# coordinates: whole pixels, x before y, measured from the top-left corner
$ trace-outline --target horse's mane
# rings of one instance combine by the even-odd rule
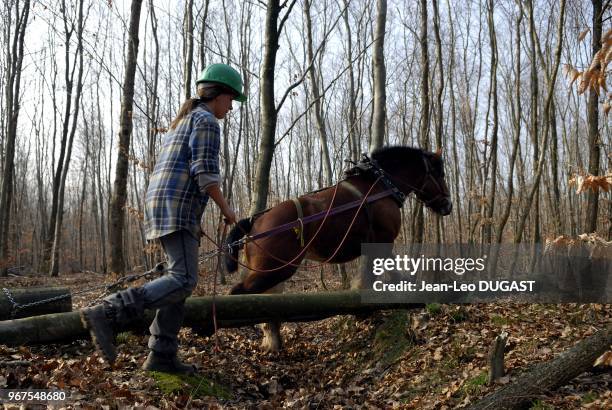
[[[376,160],[383,169],[390,164],[420,162],[425,155],[431,160],[432,165],[436,171],[442,172],[442,161],[437,157],[431,153],[422,149],[408,146],[394,145],[396,146],[386,146],[375,149],[370,155],[372,159]],[[348,175],[359,172],[360,168],[359,164],[345,171],[345,174]]]
[[[390,162],[407,161],[420,159],[425,153],[423,149],[406,146],[401,146],[397,145],[395,146],[388,146],[377,148],[371,153],[371,157],[377,161],[382,166]]]

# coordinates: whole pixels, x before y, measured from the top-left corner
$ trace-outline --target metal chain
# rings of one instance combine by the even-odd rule
[[[89,288],[73,293],[66,294],[25,304],[21,304],[17,303],[7,287],[2,289],[12,307],[10,318],[14,319],[17,313],[22,310],[33,307],[53,302],[78,295],[102,289],[105,289],[105,294],[110,292],[123,284],[132,282],[142,278],[150,279],[154,276],[164,274],[167,270],[164,262],[160,262],[155,267],[150,270],[140,274],[134,274],[125,276],[119,279],[115,283],[101,285]],[[230,244],[224,244],[222,248],[210,251],[200,256],[200,263],[214,257],[232,247],[241,245],[249,238],[245,237]],[[97,297],[94,302],[100,299],[102,297]]]
[[[12,305],[11,315],[11,319],[13,319],[17,310],[17,309],[19,306],[15,300],[13,299],[9,289],[5,288],[2,289],[6,295],[9,301]]]
[[[3,288],[3,291],[12,305],[11,318],[12,320],[19,311],[32,307],[49,303],[85,293],[91,292],[96,290],[105,289],[105,293],[108,293],[122,284],[132,282],[141,278],[145,278],[150,279],[152,276],[161,274],[167,271],[164,262],[160,262],[155,267],[150,270],[140,274],[134,274],[125,276],[113,283],[101,285],[85,289],[74,293],[70,293],[21,305],[16,302],[7,288]]]
[[[218,254],[223,252],[223,249],[225,249],[227,245],[224,245],[222,249],[216,249],[205,253],[201,255],[200,254],[199,262],[201,263],[218,255]]]
[[[150,270],[143,273],[139,274],[126,275],[115,282],[111,284],[107,285],[102,285],[109,291],[110,291],[122,284],[132,282],[142,278],[151,279],[155,275],[160,275],[167,271],[165,262],[159,262]]]
[[[14,319],[18,311],[26,309],[32,307],[44,304],[49,303],[71,297],[72,296],[69,292],[68,294],[60,295],[50,298],[42,300],[29,303],[28,304],[20,305],[16,303],[13,304],[13,309],[11,313],[11,319]],[[5,289],[5,293],[7,293],[7,289]]]

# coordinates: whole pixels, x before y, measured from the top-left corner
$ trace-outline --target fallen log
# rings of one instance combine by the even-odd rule
[[[24,288],[0,289],[0,320],[6,320],[14,318],[22,318],[52,313],[68,312],[72,311],[72,300],[69,289],[64,287],[45,287],[43,288]],[[59,298],[57,300],[23,308],[20,306],[49,299],[55,298]],[[16,305],[9,299],[13,299]]]
[[[425,304],[415,303],[362,304],[359,291],[341,291],[335,292],[300,294],[280,294],[219,296],[215,297],[216,315],[218,328],[238,327],[273,321],[291,322],[320,320],[331,316],[347,314],[364,314],[378,310],[393,309],[411,309],[422,308]],[[88,336],[81,323],[78,312],[69,312],[18,319],[0,322],[0,343],[13,346],[20,345],[62,342]],[[186,306],[185,326],[192,327],[199,335],[209,335],[213,333],[212,296],[187,298]],[[144,320],[121,329],[121,331],[145,328],[152,322],[154,311],[147,311]]]
[[[565,384],[582,373],[591,369],[596,359],[610,348],[612,344],[612,325],[608,325],[591,336],[583,340],[567,351],[550,361],[535,365],[518,376],[515,381],[492,393],[468,408],[472,410],[489,409],[516,409],[523,408],[533,400]]]

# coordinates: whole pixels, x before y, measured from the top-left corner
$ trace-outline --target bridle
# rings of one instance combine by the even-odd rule
[[[434,177],[431,166],[430,162],[425,157],[425,155],[422,157],[425,169],[425,176],[418,192],[425,193],[424,187],[431,182],[439,193],[432,198],[425,200],[417,198],[427,206],[441,199],[445,199],[447,195],[443,186],[439,183],[438,179]]]
[[[358,163],[351,161],[347,161],[354,165],[353,169],[345,173],[346,176],[357,175],[365,172],[369,172],[380,178],[380,180],[386,188],[392,190],[392,197],[400,209],[404,205],[407,195],[411,192],[426,194],[425,187],[429,184],[433,184],[437,190],[438,194],[429,199],[421,199],[417,194],[417,200],[421,202],[427,207],[439,200],[448,196],[444,194],[445,190],[434,176],[431,165],[425,155],[422,155],[422,158],[425,170],[425,175],[420,187],[418,187],[400,180],[398,183],[408,188],[408,193],[406,194],[401,190],[397,186],[391,179],[396,179],[381,167],[376,160],[363,153],[362,158]]]

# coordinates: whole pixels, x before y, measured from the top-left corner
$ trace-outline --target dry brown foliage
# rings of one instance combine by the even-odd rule
[[[580,78],[578,89],[578,94],[583,94],[587,89],[591,89],[599,95],[602,91],[608,94],[607,83],[608,65],[612,59],[612,28],[602,36],[602,48],[595,54],[589,67],[585,70],[581,71],[569,64],[565,64],[563,68],[564,74],[570,79],[570,88]],[[607,116],[612,106],[612,93],[605,95],[605,100],[603,104],[603,112]],[[579,34],[578,41],[582,41],[590,31],[588,29]]]
[[[145,245],[143,248],[144,253],[148,255],[157,253],[161,251],[162,250],[161,245],[159,242],[155,241],[156,242],[151,242]]]
[[[554,238],[545,238],[545,253],[553,249],[557,250],[564,249],[580,245],[585,245],[591,250],[591,254],[596,256],[601,255],[606,256],[611,248],[612,250],[612,241],[608,241],[594,233],[583,233],[576,237],[572,237],[564,234]]]
[[[578,42],[582,42],[586,36],[590,31],[590,28],[587,28],[579,34],[578,38]]]
[[[605,367],[612,368],[612,351],[608,351],[601,356],[597,359],[594,366],[597,367]]]
[[[609,258],[612,250],[612,241],[607,241],[603,238],[599,236],[595,233],[584,233],[579,235],[578,236],[579,240],[589,248],[591,257],[604,258]]]
[[[144,213],[138,209],[133,207],[127,206],[126,205],[124,209],[128,212],[127,213],[130,215],[142,221],[143,219],[144,221]]]
[[[608,193],[612,188],[612,173],[608,173],[608,174],[600,176],[588,175],[581,175],[575,174],[569,181],[569,185],[577,187],[576,193],[579,194],[588,190],[593,190],[591,191],[596,192],[600,189]]]

